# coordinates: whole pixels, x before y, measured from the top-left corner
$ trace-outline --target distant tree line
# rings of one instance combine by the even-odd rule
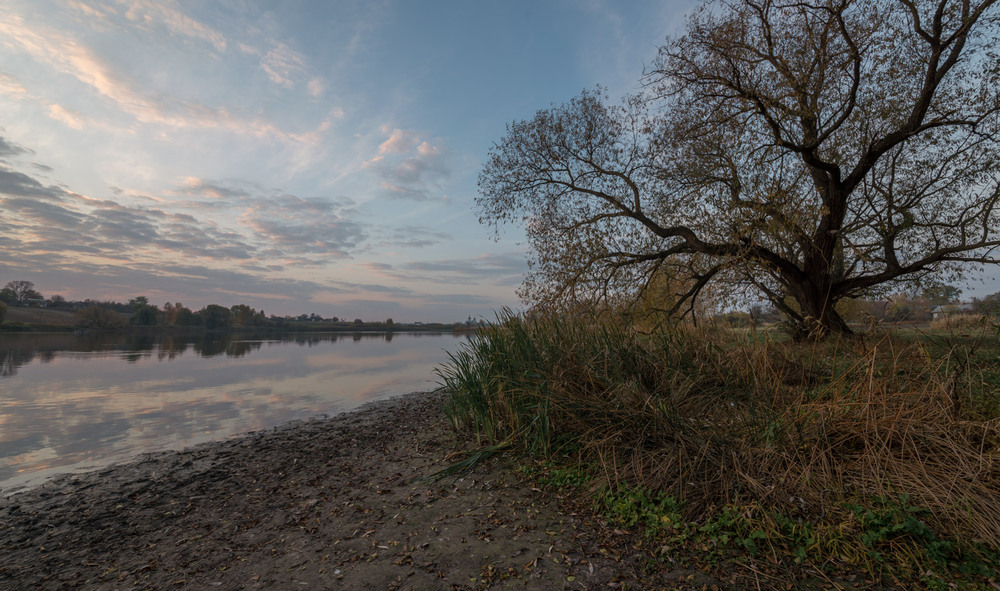
[[[915,292],[902,292],[891,294],[882,299],[868,299],[862,298],[843,300],[837,304],[837,311],[847,322],[862,323],[867,321],[894,322],[927,322],[933,319],[935,309],[942,306],[959,306],[962,289],[949,285],[937,285]],[[732,326],[767,325],[785,320],[783,314],[774,306],[761,304],[750,307],[750,312],[730,311],[715,315],[716,319]],[[1000,319],[1000,291],[982,298],[972,298],[965,313]]]
[[[283,316],[266,315],[263,309],[258,310],[244,304],[239,304],[228,307],[216,304],[211,304],[195,311],[179,302],[166,302],[161,308],[151,303],[147,296],[138,296],[126,302],[93,300],[70,301],[61,295],[54,295],[47,299],[30,281],[18,280],[9,282],[0,292],[0,323],[4,320],[9,306],[49,308],[75,311],[76,323],[83,328],[106,329],[122,328],[126,326],[199,327],[209,330],[222,330],[233,328],[269,327],[276,328],[294,328],[302,323],[322,323],[349,326],[355,328],[392,329],[397,326],[391,317],[382,322],[367,322],[359,318],[349,322],[336,316],[326,318],[315,313]]]

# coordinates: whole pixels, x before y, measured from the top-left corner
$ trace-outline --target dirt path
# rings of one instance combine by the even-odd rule
[[[587,511],[574,512],[563,499],[519,481],[508,466],[484,465],[462,478],[429,483],[421,479],[445,466],[458,445],[441,412],[441,393],[408,395],[330,419],[311,421],[186,450],[145,456],[134,462],[82,475],[66,476],[0,501],[0,589],[481,589],[712,588],[718,581],[688,570],[656,574],[654,582],[643,573],[644,559],[631,553],[629,537],[607,529]]]

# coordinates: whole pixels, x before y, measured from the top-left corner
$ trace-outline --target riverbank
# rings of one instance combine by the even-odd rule
[[[579,499],[532,485],[503,462],[483,464],[462,478],[429,483],[423,479],[453,462],[455,453],[469,444],[458,440],[440,412],[445,396],[439,392],[403,396],[328,419],[307,421],[181,451],[144,455],[134,461],[85,474],[62,476],[29,490],[0,500],[0,589],[334,588],[343,589],[476,589],[711,588],[721,582],[694,571],[643,573],[647,558],[634,551],[634,534],[608,527]]]

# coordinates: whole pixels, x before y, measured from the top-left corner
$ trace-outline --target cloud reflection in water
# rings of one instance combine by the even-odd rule
[[[33,335],[2,335],[0,345],[0,489],[10,493],[14,487],[37,483],[55,474],[106,465],[145,452],[181,448],[323,414],[333,415],[381,398],[435,387],[434,367],[446,360],[445,349],[454,350],[465,337],[399,333],[392,335],[313,334],[263,338],[202,335],[192,337]]]

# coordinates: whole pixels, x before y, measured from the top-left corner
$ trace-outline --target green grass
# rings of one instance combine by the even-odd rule
[[[540,316],[527,319],[508,314],[453,355],[439,373],[452,395],[447,410],[455,428],[472,430],[483,448],[518,451],[526,458],[538,458],[554,486],[586,486],[598,491],[595,502],[608,517],[657,537],[727,556],[735,552],[783,563],[848,566],[905,581],[906,573],[931,572],[946,582],[949,575],[987,577],[1000,549],[1000,347],[995,330],[955,333],[872,334],[863,339],[815,341],[807,343],[777,342],[754,331],[696,330],[681,325],[641,335],[615,322]]]

